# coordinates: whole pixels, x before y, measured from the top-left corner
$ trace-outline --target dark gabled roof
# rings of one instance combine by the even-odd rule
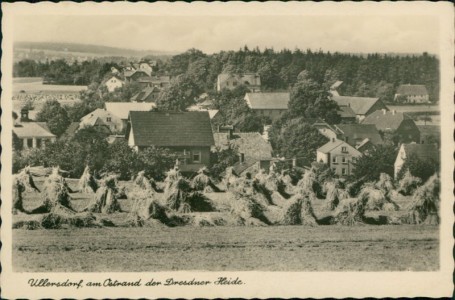
[[[382,131],[389,130],[397,130],[401,124],[405,120],[413,120],[409,116],[403,113],[399,112],[391,111],[377,110],[365,118],[362,122],[362,124],[371,124],[375,125],[377,129]]]
[[[252,109],[273,109],[288,110],[288,104],[290,100],[290,92],[271,92],[269,93],[246,93],[245,99],[248,105]]]
[[[379,98],[362,97],[346,96],[332,96],[332,98],[340,107],[343,106],[349,106],[353,111],[356,115],[364,115],[368,113],[371,108],[375,105],[378,100],[379,102]]]
[[[210,146],[214,145],[214,140],[208,111],[196,112],[157,112],[131,111],[129,116],[130,124],[134,137],[135,146],[155,146],[159,147],[194,146]]]
[[[339,124],[335,126],[339,134],[340,139],[346,140],[346,136],[348,138],[347,141],[351,146],[356,146],[356,142],[360,142],[368,138],[372,144],[377,145],[382,144],[383,141],[375,125],[371,124]]]
[[[439,161],[440,155],[438,148],[436,144],[420,144],[412,143],[410,144],[403,144],[402,147],[403,147],[407,157],[411,155],[416,155],[419,159],[424,161],[429,159],[433,159],[434,160]]]
[[[155,87],[147,87],[145,88],[137,94],[132,97],[131,100],[132,101],[145,101],[151,94],[155,92],[159,92],[159,89]]]
[[[402,84],[404,85],[400,85],[397,91],[397,94],[406,95],[428,95],[428,92],[425,86],[426,85],[420,85]]]
[[[344,118],[355,118],[356,116],[355,112],[353,110],[350,106],[339,106],[339,110],[338,112],[339,116],[343,119]]]

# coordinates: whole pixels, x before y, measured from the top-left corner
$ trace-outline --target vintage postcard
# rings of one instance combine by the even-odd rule
[[[454,9],[450,3],[399,2],[389,3],[258,3],[78,3],[2,3],[1,110],[2,298],[178,298],[433,297],[453,295],[453,181]]]

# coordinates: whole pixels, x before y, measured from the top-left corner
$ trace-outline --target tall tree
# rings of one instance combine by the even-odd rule
[[[46,122],[51,132],[58,136],[59,136],[65,132],[71,122],[68,116],[66,111],[57,100],[49,100],[46,101],[37,115],[37,121],[42,122]]]

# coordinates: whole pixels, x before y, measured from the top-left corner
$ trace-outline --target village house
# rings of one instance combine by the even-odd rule
[[[196,172],[201,168],[210,166],[210,152],[211,148],[215,143],[208,112],[155,112],[131,111],[129,115],[129,120],[126,138],[129,146],[138,151],[151,147],[167,148],[177,154],[180,165],[179,168],[182,173],[192,173]]]
[[[290,92],[271,92],[269,93],[247,93],[244,98],[248,106],[256,113],[261,116],[265,116],[269,117],[272,121],[280,118],[288,109],[288,104],[290,100]]]
[[[432,160],[438,162],[440,161],[440,155],[437,144],[420,144],[413,143],[409,144],[402,144],[398,152],[394,165],[394,176],[396,180],[400,172],[407,159],[414,154],[420,161],[428,161]]]
[[[151,111],[156,108],[156,104],[153,102],[105,102],[105,107],[106,111],[110,112],[114,116],[115,116],[123,122],[120,128],[119,132],[123,132],[126,128],[128,121],[129,113],[132,111]]]
[[[141,70],[135,70],[131,71],[128,71],[124,72],[124,76],[127,81],[130,82],[138,82],[140,79],[149,77],[149,75],[145,72]]]
[[[139,77],[134,81],[136,81],[143,87],[154,87],[160,89],[160,90],[169,86],[170,86],[171,78],[170,76],[162,76],[164,75],[158,76],[145,76]]]
[[[92,112],[81,118],[78,126],[75,129],[75,125],[71,124],[69,128],[67,129],[67,133],[70,135],[77,132],[80,128],[93,127],[101,132],[109,133],[114,132],[119,132],[123,129],[123,124],[122,120],[115,115],[105,109],[97,109]],[[70,128],[75,131],[71,133]]]
[[[362,122],[362,124],[370,124],[375,125],[378,130],[384,133],[392,133],[398,138],[398,142],[402,143],[419,142],[420,140],[420,132],[418,128],[412,118],[405,114],[401,112],[396,112],[395,110],[389,111],[384,109],[376,111],[365,118]]]
[[[45,148],[46,144],[56,141],[56,136],[51,132],[45,122],[30,122],[30,119],[28,117],[27,110],[22,110],[21,118],[15,122],[12,130],[15,135],[22,141],[23,145],[23,149],[38,148]]]
[[[360,151],[344,141],[336,139],[329,140],[329,142],[317,149],[317,162],[327,164],[334,172],[334,173],[340,176],[347,176],[352,174],[354,167],[353,162],[363,154]]]
[[[337,136],[337,132],[336,128],[332,125],[329,124],[323,120],[319,118],[306,118],[304,119],[295,120],[295,121],[300,122],[305,122],[310,123],[312,127],[316,128],[319,132],[321,134],[329,139],[336,138]]]
[[[394,101],[406,103],[430,103],[429,96],[428,92],[425,86],[426,85],[420,85],[402,84],[404,85],[400,85],[394,97]]]
[[[345,107],[349,107],[353,111],[356,116],[357,121],[360,122],[367,116],[378,110],[387,109],[386,105],[378,98],[363,97],[345,96],[333,96],[332,99],[338,104],[340,108]]]
[[[251,92],[260,92],[261,84],[260,75],[255,73],[233,74],[226,73],[218,74],[217,83],[217,90],[218,92],[224,89],[232,90],[241,85],[244,85],[249,88]]]
[[[369,124],[339,124],[334,126],[337,132],[337,139],[344,141],[354,147],[361,152],[368,150],[375,146],[383,144],[383,140],[380,134],[375,125]]]
[[[115,75],[114,75],[105,80],[103,84],[107,87],[108,92],[114,92],[117,88],[121,88],[124,84],[125,83],[119,76]]]
[[[149,76],[151,76],[153,71],[153,67],[147,62],[140,62],[139,65],[139,70],[140,70],[144,72]]]
[[[235,149],[239,155],[239,161],[233,165],[234,172],[239,176],[247,173],[254,174],[262,169],[268,171],[272,160],[272,149],[271,144],[262,137],[260,133],[255,132],[247,133],[235,133],[233,126],[227,126],[225,127],[220,127],[218,132],[214,133],[215,144],[212,148],[212,152],[229,149]]]
[[[160,89],[156,87],[145,87],[144,89],[135,95],[131,98],[131,101],[136,102],[155,102],[157,98],[160,93]]]

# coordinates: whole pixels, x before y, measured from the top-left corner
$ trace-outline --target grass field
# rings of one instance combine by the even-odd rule
[[[210,227],[189,226],[168,227],[156,221],[139,228],[126,227],[72,228],[54,230],[39,229],[35,230],[13,229],[13,267],[15,271],[22,272],[63,271],[67,272],[116,271],[205,270],[209,271],[222,270],[312,271],[403,271],[407,270],[422,271],[438,270],[439,266],[439,226],[406,225],[386,225],[382,226],[366,225],[348,227],[335,225],[311,227],[301,226],[217,226]],[[210,213],[195,213],[186,215],[226,215],[224,193],[206,194],[216,205],[218,212]],[[131,205],[131,200],[119,200],[124,212],[101,216],[107,217],[116,224],[124,223]],[[85,207],[93,195],[76,193],[71,195],[74,208],[79,210]],[[41,195],[37,193],[26,193],[24,203],[25,209],[33,209],[41,203]],[[410,201],[410,197],[402,197],[395,200],[403,209],[396,212],[377,211],[369,214],[402,214]],[[325,200],[314,200],[313,205],[316,216],[321,217],[329,213],[324,209]],[[40,217],[21,214],[13,216],[13,221]],[[71,188],[76,189],[77,180],[68,180]],[[129,189],[132,182],[121,182]],[[42,180],[36,180],[38,187],[42,187]]]
[[[88,86],[66,85],[46,85],[42,83],[42,78],[38,77],[32,77],[28,78],[13,78],[13,94],[17,94],[21,91],[25,91],[25,93],[36,93],[40,92],[47,93],[57,93],[61,94],[68,93],[78,93],[79,91],[86,90]]]

